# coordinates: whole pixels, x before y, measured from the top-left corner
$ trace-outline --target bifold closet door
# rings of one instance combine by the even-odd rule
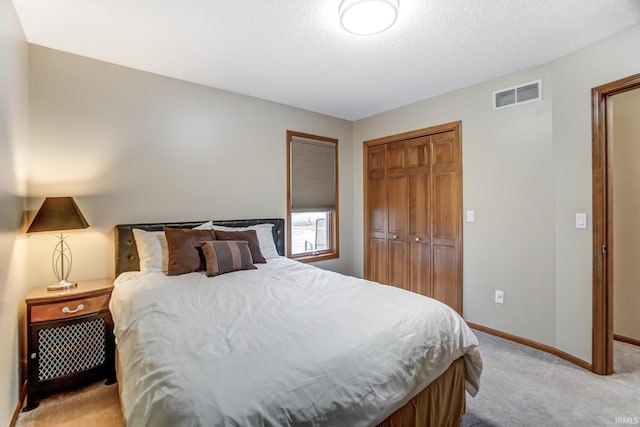
[[[462,167],[459,122],[365,142],[365,277],[371,280],[404,288],[443,301],[462,314]]]
[[[366,193],[365,210],[367,228],[365,237],[367,241],[365,257],[365,277],[370,280],[382,283],[387,283],[387,246],[386,242],[387,228],[387,205],[386,166],[385,145],[368,148],[367,157]]]
[[[431,192],[432,268],[433,297],[448,304],[462,314],[462,232],[461,228],[462,208],[462,169],[459,138],[457,132],[451,131],[433,135],[431,143],[431,164],[432,179]]]
[[[388,278],[386,283],[407,289],[408,281],[408,257],[407,236],[408,214],[407,210],[408,192],[406,141],[402,141],[386,145],[386,172],[387,194],[387,266]]]
[[[430,209],[429,205],[431,192],[430,185],[430,145],[431,137],[427,136],[414,139],[407,141],[408,175],[408,201],[409,233],[408,237],[409,251],[408,269],[409,279],[407,289],[428,296],[433,296],[431,269]]]

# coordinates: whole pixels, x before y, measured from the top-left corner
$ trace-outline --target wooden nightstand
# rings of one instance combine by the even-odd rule
[[[41,396],[48,393],[67,389],[103,378],[107,379],[108,384],[115,382],[115,349],[113,331],[113,323],[108,306],[113,286],[113,279],[97,279],[78,283],[76,288],[65,291],[49,292],[45,286],[33,289],[26,297],[27,383],[27,403],[23,411],[27,411],[37,407]]]

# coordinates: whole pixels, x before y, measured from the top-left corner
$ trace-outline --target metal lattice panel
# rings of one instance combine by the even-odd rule
[[[105,329],[105,322],[103,318],[98,318],[93,320],[57,327],[42,329],[38,331],[39,352],[38,375],[38,380],[43,381],[62,376],[87,370],[104,364],[106,359]]]

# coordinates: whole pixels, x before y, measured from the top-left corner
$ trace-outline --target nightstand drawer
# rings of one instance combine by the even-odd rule
[[[76,299],[58,303],[39,305],[32,305],[30,308],[31,318],[31,322],[39,322],[63,319],[81,316],[98,312],[104,310],[108,310],[110,294],[106,294],[98,296]]]

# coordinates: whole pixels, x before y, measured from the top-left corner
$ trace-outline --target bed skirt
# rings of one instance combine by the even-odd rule
[[[452,363],[446,371],[402,407],[397,410],[376,427],[459,427],[466,408],[465,379],[465,369],[464,358],[460,357]],[[120,359],[116,348],[116,372],[123,424],[126,426],[126,420],[122,411],[121,376]]]
[[[116,377],[118,390],[118,394],[120,405],[120,410],[122,421],[122,426],[127,426],[126,419],[124,415],[124,408],[122,400],[122,373],[120,359],[117,345],[116,344],[115,357]]]
[[[406,404],[380,423],[377,427],[459,427],[466,407],[465,380],[465,368],[464,359],[461,357],[452,363],[447,370]]]

